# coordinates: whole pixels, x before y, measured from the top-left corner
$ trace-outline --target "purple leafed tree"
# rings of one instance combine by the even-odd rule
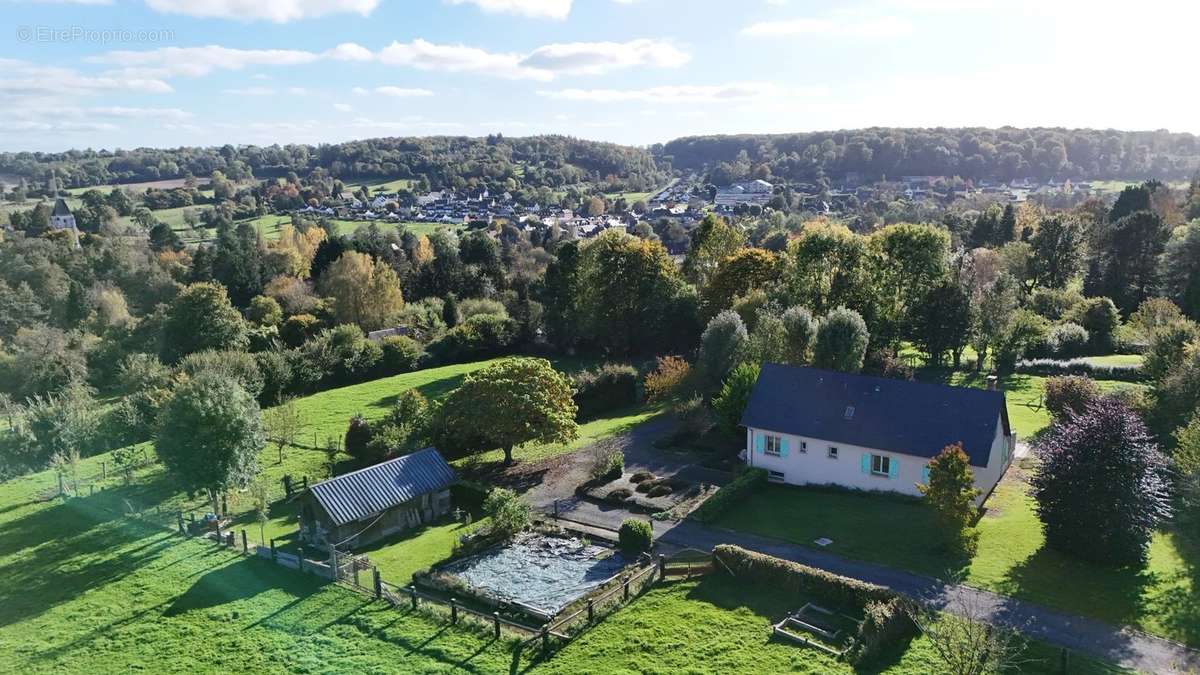
[[[1103,398],[1092,403],[1080,415],[1070,416],[1053,425],[1036,447],[1041,464],[1031,483],[1039,517],[1043,523],[1047,545],[1072,556],[1111,565],[1144,564],[1153,530],[1171,515],[1169,488],[1166,475],[1169,461],[1156,445],[1138,414],[1117,399]]]

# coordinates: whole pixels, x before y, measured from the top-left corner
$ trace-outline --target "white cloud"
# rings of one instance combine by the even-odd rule
[[[7,97],[6,104],[12,106],[19,99],[58,98],[69,95],[91,94],[120,91],[151,93],[165,93],[173,91],[170,85],[158,78],[117,74],[98,76],[84,75],[73,69],[54,66],[44,66],[19,60],[0,58],[0,93]]]
[[[222,90],[221,94],[240,96],[271,96],[277,93],[275,89],[268,87],[245,87],[243,88],[231,88]]]
[[[367,17],[378,5],[380,0],[146,0],[147,6],[159,12],[206,18],[223,18],[243,21],[264,20],[280,23],[335,14],[354,13]]]
[[[285,90],[288,94],[297,95],[307,95],[311,93],[307,88],[301,87],[289,87]]]
[[[600,103],[614,103],[634,101],[648,103],[685,103],[742,101],[777,96],[783,92],[774,83],[749,81],[728,83],[719,85],[673,85],[636,89],[565,89],[553,91],[539,91],[538,95],[561,100]]]
[[[689,60],[689,55],[667,42],[648,39],[638,39],[623,43],[606,42],[586,43],[556,43],[543,46],[526,55],[511,53],[496,53],[464,45],[437,44],[418,38],[409,43],[394,42],[378,53],[378,59],[383,63],[434,71],[481,73],[509,79],[528,79],[548,81],[561,74],[600,74],[631,67],[679,67]]]
[[[425,97],[432,96],[433,92],[427,89],[419,88],[405,88],[394,86],[379,86],[374,89],[375,93],[382,95],[401,98],[416,97]]]
[[[472,4],[489,13],[507,13],[536,18],[564,19],[569,15],[573,0],[444,0],[449,4],[455,5]]]
[[[193,117],[192,113],[176,108],[144,108],[114,106],[110,107],[93,107],[85,109],[88,115],[122,118],[139,119],[148,119],[183,120]]]
[[[672,68],[681,66],[689,61],[690,56],[667,42],[649,39],[636,39],[625,43],[607,42],[549,44],[536,49],[521,60],[520,65],[531,68],[567,74],[600,74],[617,69],[641,66]]]
[[[322,58],[322,54],[299,50],[270,49],[266,50],[228,48],[216,44],[198,47],[166,47],[144,51],[124,50],[112,51],[84,59],[89,62],[116,66],[126,73],[157,77],[188,76],[202,76],[217,70],[240,70],[250,66],[282,66],[301,65],[316,62]]]
[[[336,110],[340,112],[352,112],[353,108],[351,105],[343,103],[334,103],[332,107]]]
[[[906,19],[894,16],[869,16],[840,12],[824,17],[805,17],[783,20],[764,21],[752,24],[740,30],[743,35],[755,37],[777,37],[801,35],[827,35],[843,37],[886,37],[906,34],[912,31],[913,25]]]
[[[342,43],[325,53],[330,57],[336,60],[349,61],[368,61],[372,59],[374,55],[366,48],[354,43]]]
[[[525,68],[520,65],[521,56],[509,53],[490,53],[482,49],[461,45],[438,45],[419,38],[407,43],[393,42],[378,53],[378,59],[385,64],[413,67],[422,70],[433,70],[451,72],[478,72],[513,79],[535,79],[548,80],[552,78],[552,74],[534,69]]]

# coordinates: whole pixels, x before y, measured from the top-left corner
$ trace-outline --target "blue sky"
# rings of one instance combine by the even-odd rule
[[[1200,14],[1194,3],[1147,0],[1137,3],[1075,0],[852,0],[848,2],[665,0],[0,0],[6,28],[0,39],[0,149],[11,150],[339,141],[393,135],[558,133],[644,145],[690,134],[803,131],[871,126],[1049,125],[1200,132],[1199,96],[1191,82],[1192,34]]]

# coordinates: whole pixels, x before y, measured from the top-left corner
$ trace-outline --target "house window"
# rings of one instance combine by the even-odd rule
[[[784,482],[785,478],[785,473],[778,471],[768,471],[768,480],[772,482]]]
[[[828,449],[827,455],[829,458],[836,459],[838,458],[838,448],[835,446],[829,446]]]
[[[781,455],[782,437],[775,435],[766,435],[764,443],[764,451],[766,455],[775,456],[777,457]]]
[[[807,453],[807,443],[806,441],[802,441],[801,440],[799,449],[801,453]]]
[[[879,476],[890,476],[892,461],[890,457],[878,455],[871,455],[871,474]]]

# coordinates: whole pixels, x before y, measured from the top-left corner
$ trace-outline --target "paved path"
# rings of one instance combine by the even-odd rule
[[[1200,652],[1167,640],[1150,636],[1128,628],[1119,628],[1104,622],[1048,609],[1036,604],[961,585],[947,584],[932,578],[888,567],[844,558],[834,554],[781,541],[740,532],[708,527],[686,519],[658,532],[660,540],[675,546],[710,550],[718,544],[731,544],[888,587],[913,597],[934,599],[934,604],[948,611],[966,607],[976,616],[986,617],[991,622],[1018,627],[1031,638],[1086,654],[1142,672],[1159,673],[1200,673]]]

